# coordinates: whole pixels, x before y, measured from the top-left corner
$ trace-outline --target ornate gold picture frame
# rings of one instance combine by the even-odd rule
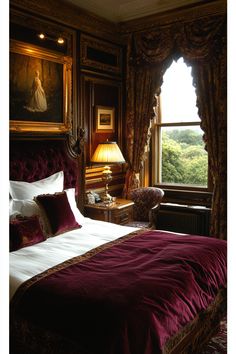
[[[72,58],[41,48],[11,39],[10,46],[10,132],[17,132],[62,133],[71,131],[72,121],[72,77],[71,73],[72,69]]]

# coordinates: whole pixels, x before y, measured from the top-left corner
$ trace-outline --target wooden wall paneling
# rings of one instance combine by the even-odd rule
[[[73,121],[72,133],[76,139],[80,127],[85,129],[86,153],[86,163],[89,164],[90,158],[96,143],[108,139],[117,141],[122,150],[123,140],[122,142],[123,98],[123,40],[118,31],[118,26],[108,21],[66,3],[62,0],[43,0],[39,2],[36,0],[11,0],[10,8],[12,28],[12,32],[16,36],[15,39],[20,40],[17,36],[21,34],[23,39],[27,39],[33,43],[44,47],[53,46],[52,50],[58,50],[72,57],[73,61],[72,71],[73,99],[72,111]],[[94,131],[95,123],[94,113],[96,105],[106,106],[115,108],[115,132],[111,134],[97,133]],[[51,41],[40,42],[36,34],[42,31],[46,32],[51,37],[63,36],[66,40],[66,45],[64,49],[57,47],[56,42]],[[124,167],[120,166],[113,166],[113,189],[117,190],[117,185],[121,191],[123,186]],[[81,51],[80,40],[80,36],[86,38],[85,52]],[[87,54],[81,59],[83,53]],[[95,175],[95,185],[97,184]],[[94,181],[89,184],[93,185]]]
[[[119,34],[118,29],[118,25],[99,16],[93,14],[74,5],[69,3],[62,0],[11,0],[11,8],[22,10],[34,14],[38,17],[39,15],[44,17],[52,21],[63,24],[77,30],[82,31],[101,38],[110,40],[116,43],[122,43],[122,39]]]
[[[80,102],[83,108],[83,113],[85,125],[87,146],[87,165],[89,165],[91,157],[95,150],[97,144],[107,139],[117,141],[122,150],[122,123],[123,117],[122,94],[122,82],[109,79],[105,79],[89,76],[86,74],[81,74],[81,78],[80,82],[81,86],[81,93]],[[100,106],[115,107],[115,132],[101,133],[96,132],[95,110],[96,106]]]
[[[66,27],[61,24],[56,23],[25,12],[23,12],[13,8],[10,12],[10,38],[13,39],[32,44],[65,54],[69,56],[73,56],[73,52],[76,48],[74,40],[76,36],[76,32],[74,29]],[[38,38],[38,34],[42,32],[51,38],[42,40]],[[56,41],[57,37],[62,37],[66,42],[62,45],[58,45]],[[54,37],[55,41],[52,40]]]
[[[105,141],[107,139],[117,141],[122,151],[122,127],[123,113],[122,96],[123,92],[122,87],[122,82],[117,80],[107,79],[92,76],[82,73],[80,81],[81,89],[81,95],[80,99],[83,109],[83,114],[85,127],[86,141],[86,189],[95,189],[100,193],[104,188],[104,183],[101,178],[102,174],[103,166],[90,165],[90,160],[98,143]],[[106,106],[115,108],[115,133],[100,133],[96,132],[95,110],[97,106]],[[109,185],[114,192],[113,195],[121,195],[124,181],[124,175],[123,166],[117,165],[112,166],[113,175],[113,179]]]
[[[82,118],[80,114],[79,115],[78,98],[79,87],[78,82],[78,71],[77,67],[78,57],[79,54],[77,50],[78,36],[76,31],[75,30],[75,35],[73,35],[72,40],[72,49],[73,47],[72,56],[73,61],[72,70],[72,103],[73,101],[72,108],[72,133],[75,138],[78,138],[79,133],[79,129],[84,129],[84,123]]]
[[[81,75],[80,80],[80,95],[79,99],[81,110],[81,114],[83,118],[85,131],[85,139],[86,143],[85,147],[86,163],[87,166],[87,161],[90,160],[92,139],[92,123],[91,119],[92,115],[92,109],[94,105],[93,102],[93,81],[86,79],[85,75]]]
[[[122,47],[113,44],[81,33],[80,42],[80,62],[82,68],[89,68],[94,71],[99,71],[111,73],[113,75],[122,75]]]

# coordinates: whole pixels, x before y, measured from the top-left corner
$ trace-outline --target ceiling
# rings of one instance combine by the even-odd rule
[[[157,13],[158,13],[188,5],[206,2],[206,0],[65,0],[79,7],[104,18],[113,22],[121,22],[139,18]]]

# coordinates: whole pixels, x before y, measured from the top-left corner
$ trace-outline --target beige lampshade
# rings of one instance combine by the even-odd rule
[[[106,164],[113,163],[124,163],[125,161],[121,151],[118,146],[116,142],[112,142],[108,141],[107,142],[99,143],[92,157],[91,161],[93,162]]]

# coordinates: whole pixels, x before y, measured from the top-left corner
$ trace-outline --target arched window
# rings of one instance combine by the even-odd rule
[[[173,61],[163,77],[163,83],[161,89],[161,94],[157,99],[156,116],[154,120],[152,138],[152,183],[164,186],[177,186],[181,188],[207,188],[208,184],[208,155],[204,148],[203,136],[203,132],[200,127],[200,121],[196,104],[196,96],[195,89],[192,84],[191,68],[184,63],[183,58],[180,58],[177,62]]]

